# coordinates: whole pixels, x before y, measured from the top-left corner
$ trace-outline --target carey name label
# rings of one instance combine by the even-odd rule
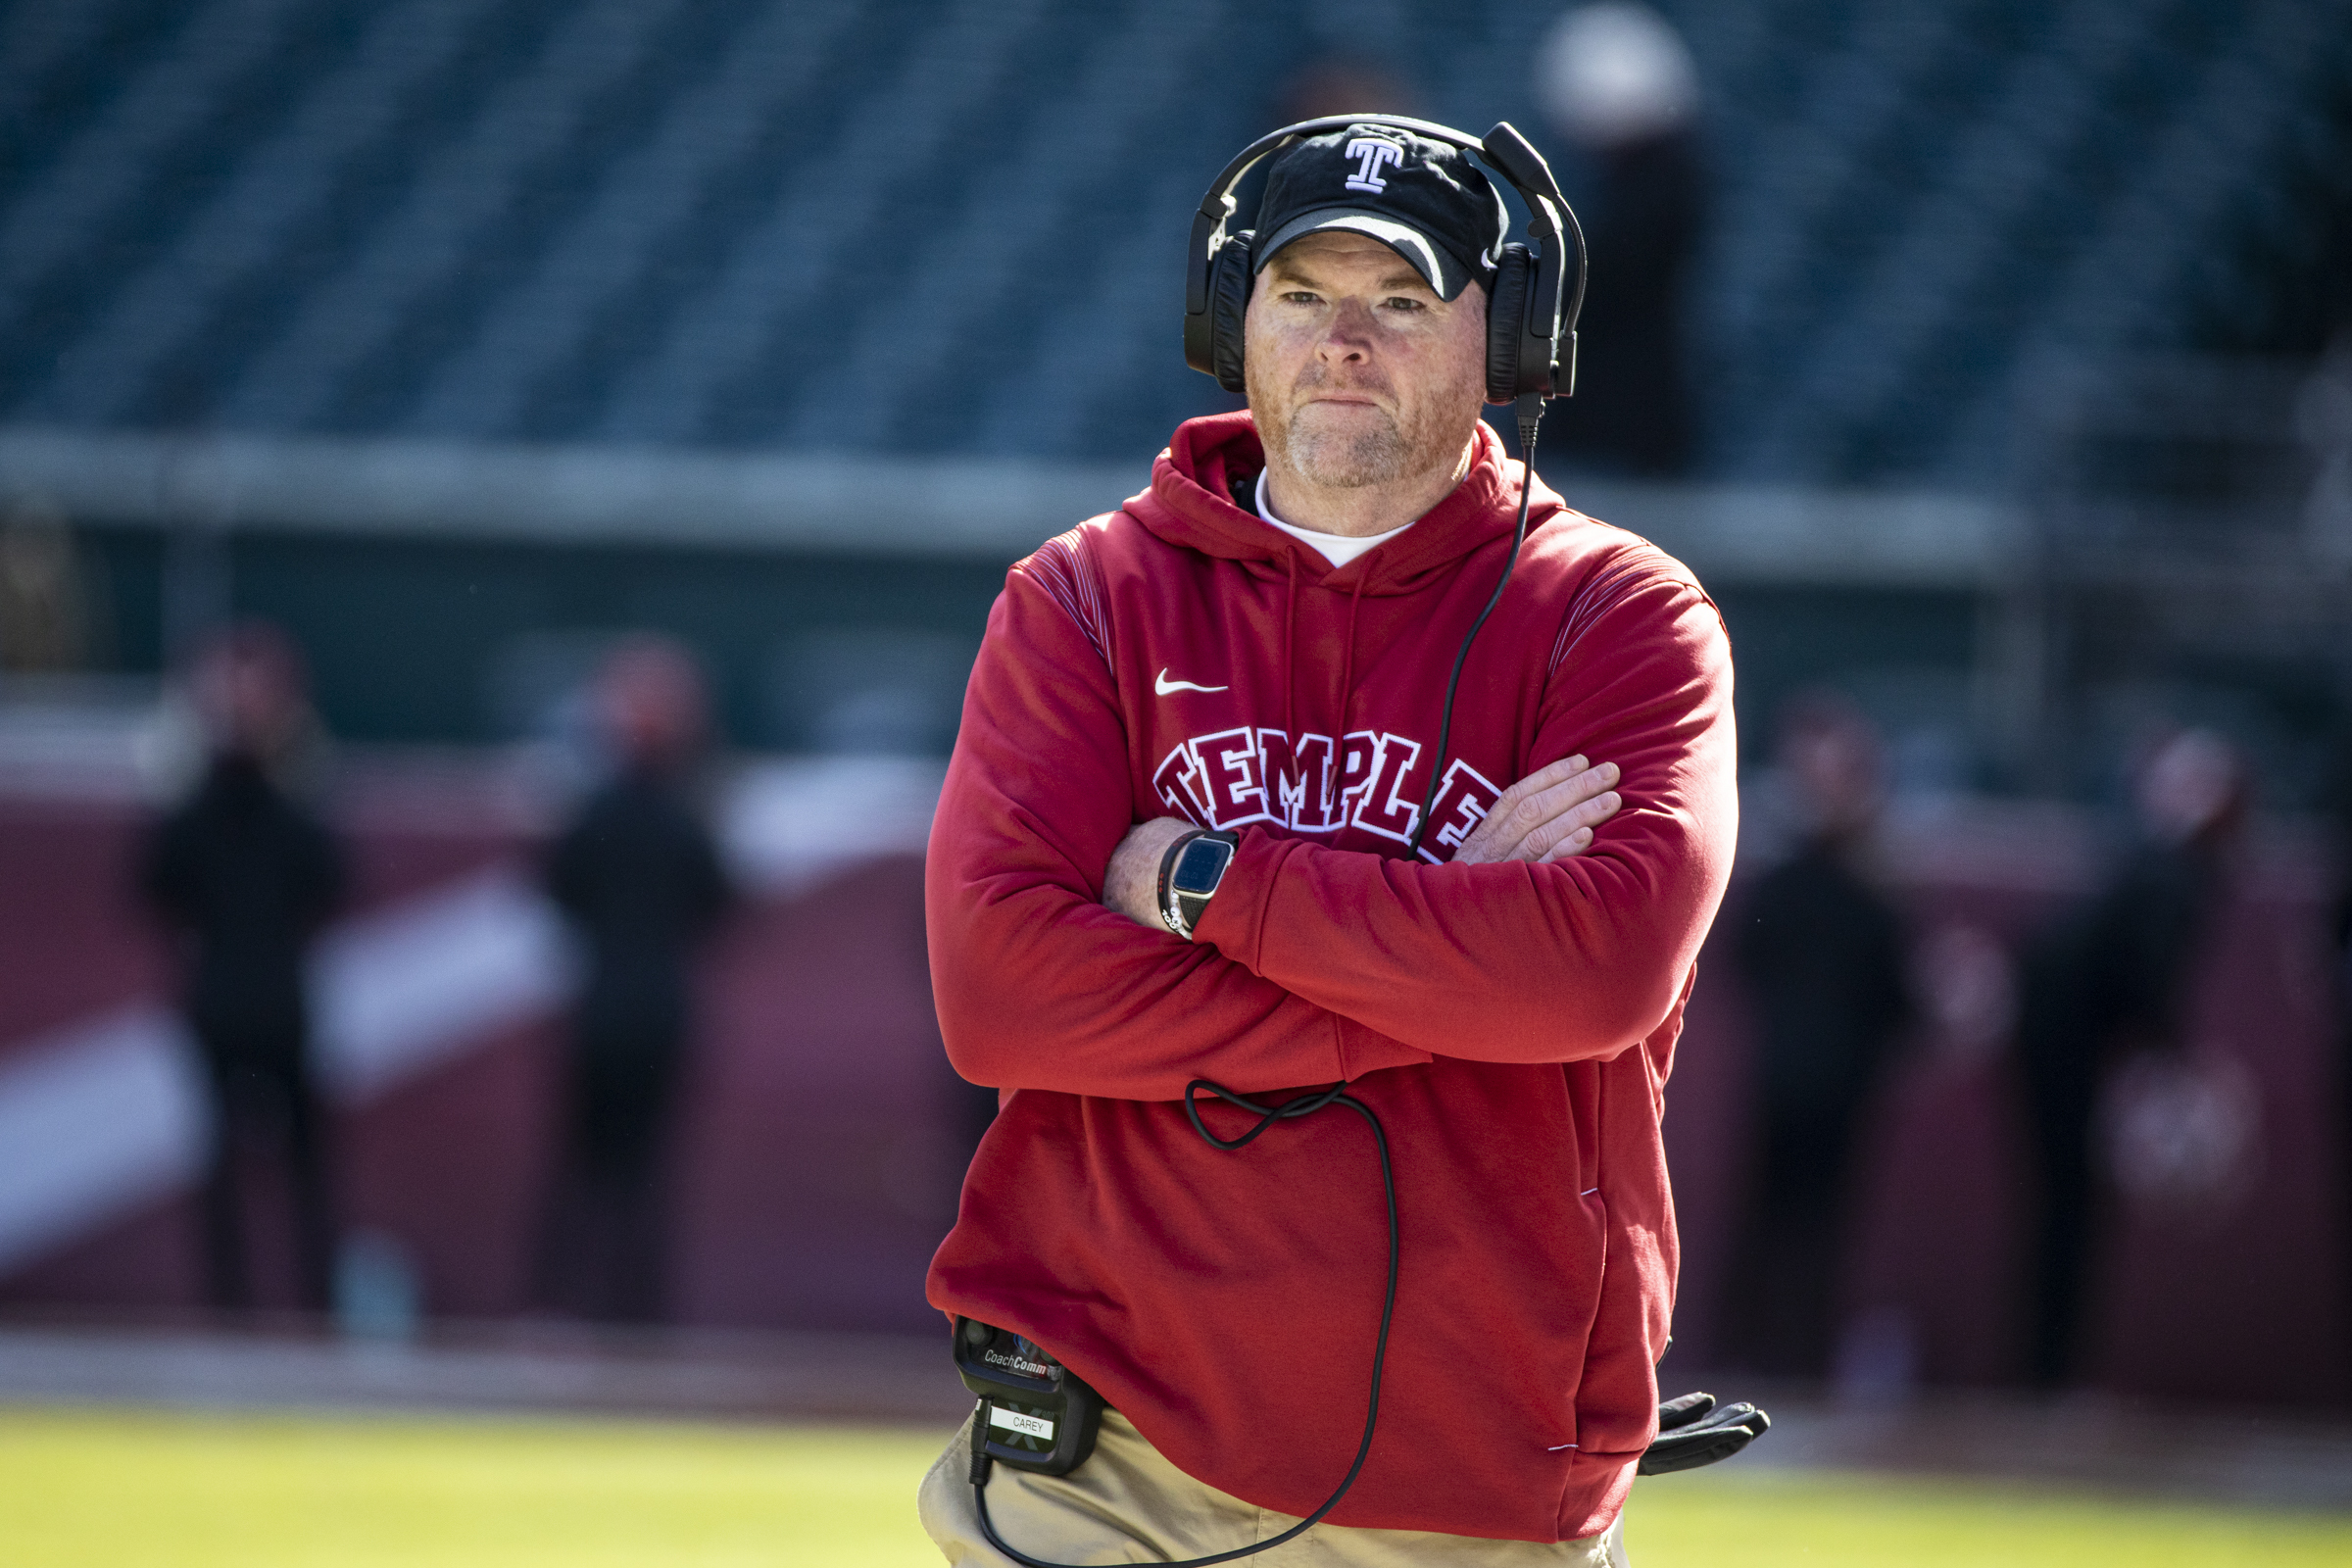
[[[1050,1443],[1054,1438],[1054,1423],[1051,1420],[1022,1413],[992,1404],[989,1419],[991,1425],[1003,1428]]]

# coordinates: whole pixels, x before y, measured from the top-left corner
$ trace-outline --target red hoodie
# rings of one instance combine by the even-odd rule
[[[1183,1471],[1242,1499],[1298,1516],[1322,1504],[1360,1442],[1389,1246],[1376,1152],[1363,1121],[1340,1108],[1278,1125],[1242,1152],[1218,1152],[1194,1133],[1178,1101],[1195,1076],[1264,1095],[1346,1080],[1385,1124],[1396,1165],[1402,1264],[1376,1442],[1333,1523],[1548,1542],[1594,1534],[1615,1519],[1655,1424],[1654,1363],[1666,1345],[1678,1248],[1658,1122],[1684,998],[1731,867],[1737,817],[1730,653],[1717,612],[1685,567],[1644,541],[1573,513],[1541,484],[1513,582],[1471,651],[1422,864],[1404,859],[1456,651],[1503,567],[1522,472],[1485,424],[1465,481],[1408,530],[1340,569],[1233,502],[1229,485],[1264,466],[1247,414],[1190,420],[1156,463],[1151,489],[1018,563],[992,612],[928,851],[927,897],[934,987],[949,1054],[962,1075],[1006,1091],[928,1280],[932,1304],[1021,1332],[1074,1367]],[[1504,785],[1572,753],[1620,764],[1624,805],[1581,857],[1550,864],[1442,864]],[[1132,824],[1170,813],[1240,832],[1240,850],[1190,944],[1101,906],[1108,858]],[[1248,1119],[1221,1105],[1203,1115],[1225,1137]]]

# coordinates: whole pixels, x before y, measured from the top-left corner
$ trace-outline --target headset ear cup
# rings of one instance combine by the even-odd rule
[[[1486,401],[1498,404],[1512,402],[1520,391],[1520,368],[1525,317],[1536,269],[1533,257],[1525,244],[1505,244],[1490,293],[1486,372]]]
[[[1209,368],[1226,391],[1240,395],[1247,390],[1244,356],[1246,313],[1253,281],[1253,230],[1241,230],[1231,235],[1210,261],[1207,294]]]

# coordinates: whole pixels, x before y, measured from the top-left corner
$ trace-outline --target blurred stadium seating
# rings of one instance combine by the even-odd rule
[[[952,0],[98,0],[0,9],[0,122],[16,152],[0,174],[0,413],[12,423],[1112,458],[1150,451],[1207,395],[1170,352],[1183,221],[1221,154],[1266,122],[1288,74],[1320,49],[1367,49],[1408,67],[1431,115],[1476,127],[1503,115],[1536,125],[1524,59],[1554,4],[1269,8],[1200,0],[1117,4]],[[2351,187],[2352,12],[2335,0],[2205,4],[1681,0],[1668,6],[1701,61],[1723,198],[1701,293],[1714,474],[1728,478],[1998,487],[2007,473],[2020,395],[2060,363],[2132,351],[2264,347],[2293,326],[2294,290]]]
[[[2013,418],[2039,378],[2132,352],[2282,348],[2300,302],[2276,280],[2322,243],[2343,244],[2352,14],[2339,4],[2143,4],[2133,0],[2076,0],[2067,4],[1677,6],[1714,85],[1725,203],[1707,307],[1721,347],[1716,411],[1723,471],[1826,481],[1915,479],[1978,488],[2003,484],[2013,458]]]

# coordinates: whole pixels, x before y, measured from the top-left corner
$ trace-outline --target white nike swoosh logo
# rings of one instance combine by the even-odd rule
[[[1204,693],[1216,693],[1228,691],[1228,686],[1206,686],[1185,681],[1169,681],[1165,666],[1155,679],[1155,694],[1162,697],[1186,690]]]

